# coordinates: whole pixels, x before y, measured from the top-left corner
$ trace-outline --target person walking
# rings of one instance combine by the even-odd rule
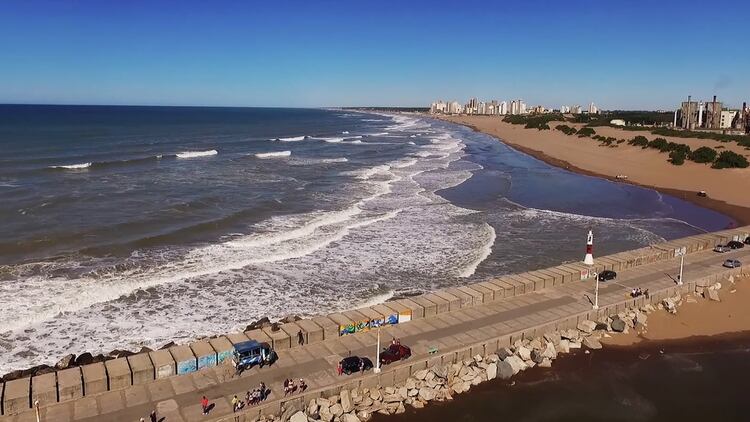
[[[203,396],[201,400],[201,405],[203,413],[203,415],[208,415],[208,410],[209,402],[206,396]]]
[[[343,373],[343,367],[340,361],[337,365],[337,372],[340,377]]]
[[[301,345],[299,346],[304,345],[304,336],[302,330],[299,330],[297,336],[298,334],[298,344]]]
[[[150,418],[150,422],[157,422],[157,415],[156,410],[152,410],[152,411],[149,416]]]
[[[237,412],[239,403],[239,400],[236,394],[231,401],[233,412]]]

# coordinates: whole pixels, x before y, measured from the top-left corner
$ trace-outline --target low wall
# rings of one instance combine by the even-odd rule
[[[298,346],[297,334],[302,331],[305,343],[313,343],[340,336],[343,327],[356,328],[387,317],[384,313],[389,309],[405,321],[433,316],[543,289],[588,278],[592,273],[607,269],[622,270],[674,258],[683,247],[687,254],[699,252],[732,240],[744,240],[750,233],[750,225],[729,230],[696,235],[633,250],[595,258],[595,265],[590,267],[576,262],[514,275],[507,275],[475,284],[444,289],[419,296],[281,325],[278,331],[267,328],[228,335],[152,352],[80,367],[80,372],[54,373],[0,383],[0,415],[11,415],[30,409],[35,396],[46,402],[63,401],[126,387],[176,375],[190,373],[202,368],[214,366],[231,357],[232,345],[250,338],[269,343],[278,351]]]

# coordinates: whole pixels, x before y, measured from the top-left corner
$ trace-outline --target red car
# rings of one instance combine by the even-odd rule
[[[383,350],[380,354],[380,359],[381,365],[389,364],[390,363],[408,358],[411,356],[411,351],[409,347],[399,344],[392,344],[387,348]]]

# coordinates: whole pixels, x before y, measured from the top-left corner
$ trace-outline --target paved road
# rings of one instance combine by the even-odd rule
[[[377,339],[376,332],[363,332],[279,352],[280,360],[273,367],[255,368],[236,378],[230,365],[208,369],[187,375],[177,376],[69,402],[60,403],[42,409],[43,421],[137,421],[156,408],[165,422],[206,420],[231,414],[230,400],[235,393],[242,399],[247,390],[254,388],[263,380],[272,390],[268,402],[283,396],[283,379],[304,377],[310,389],[331,386],[342,379],[335,372],[335,363],[348,354],[368,356],[374,360]],[[429,347],[437,347],[442,353],[532,327],[554,322],[591,309],[594,281],[570,283],[473,307],[383,328],[381,333],[384,343],[394,337],[411,346],[415,357],[427,357]],[[674,285],[679,268],[679,258],[642,266],[620,272],[616,281],[600,284],[599,307],[627,300],[633,287],[656,290]],[[750,263],[750,248],[723,254],[706,251],[688,255],[685,261],[684,280],[695,279],[716,273],[725,259],[731,257]],[[199,403],[203,394],[209,398],[213,406],[210,419],[202,415]],[[0,418],[4,421],[33,421],[33,411],[12,417]]]

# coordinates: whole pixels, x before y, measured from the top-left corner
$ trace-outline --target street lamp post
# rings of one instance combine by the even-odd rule
[[[37,399],[34,403],[34,404],[36,419],[37,422],[41,422],[40,411],[39,406],[39,402]]]
[[[598,274],[594,272],[595,284],[595,300],[592,308],[595,310],[599,309],[598,302],[598,301],[599,279]]]
[[[379,355],[380,355],[380,326],[378,326],[377,331],[377,336],[376,357],[376,366],[373,371],[375,372],[373,373],[379,373],[381,372]]]
[[[679,285],[683,285],[683,273],[684,261],[684,257],[686,253],[686,249],[687,248],[683,247],[675,250],[676,254],[676,255],[680,256],[680,266],[678,278],[677,283]]]

